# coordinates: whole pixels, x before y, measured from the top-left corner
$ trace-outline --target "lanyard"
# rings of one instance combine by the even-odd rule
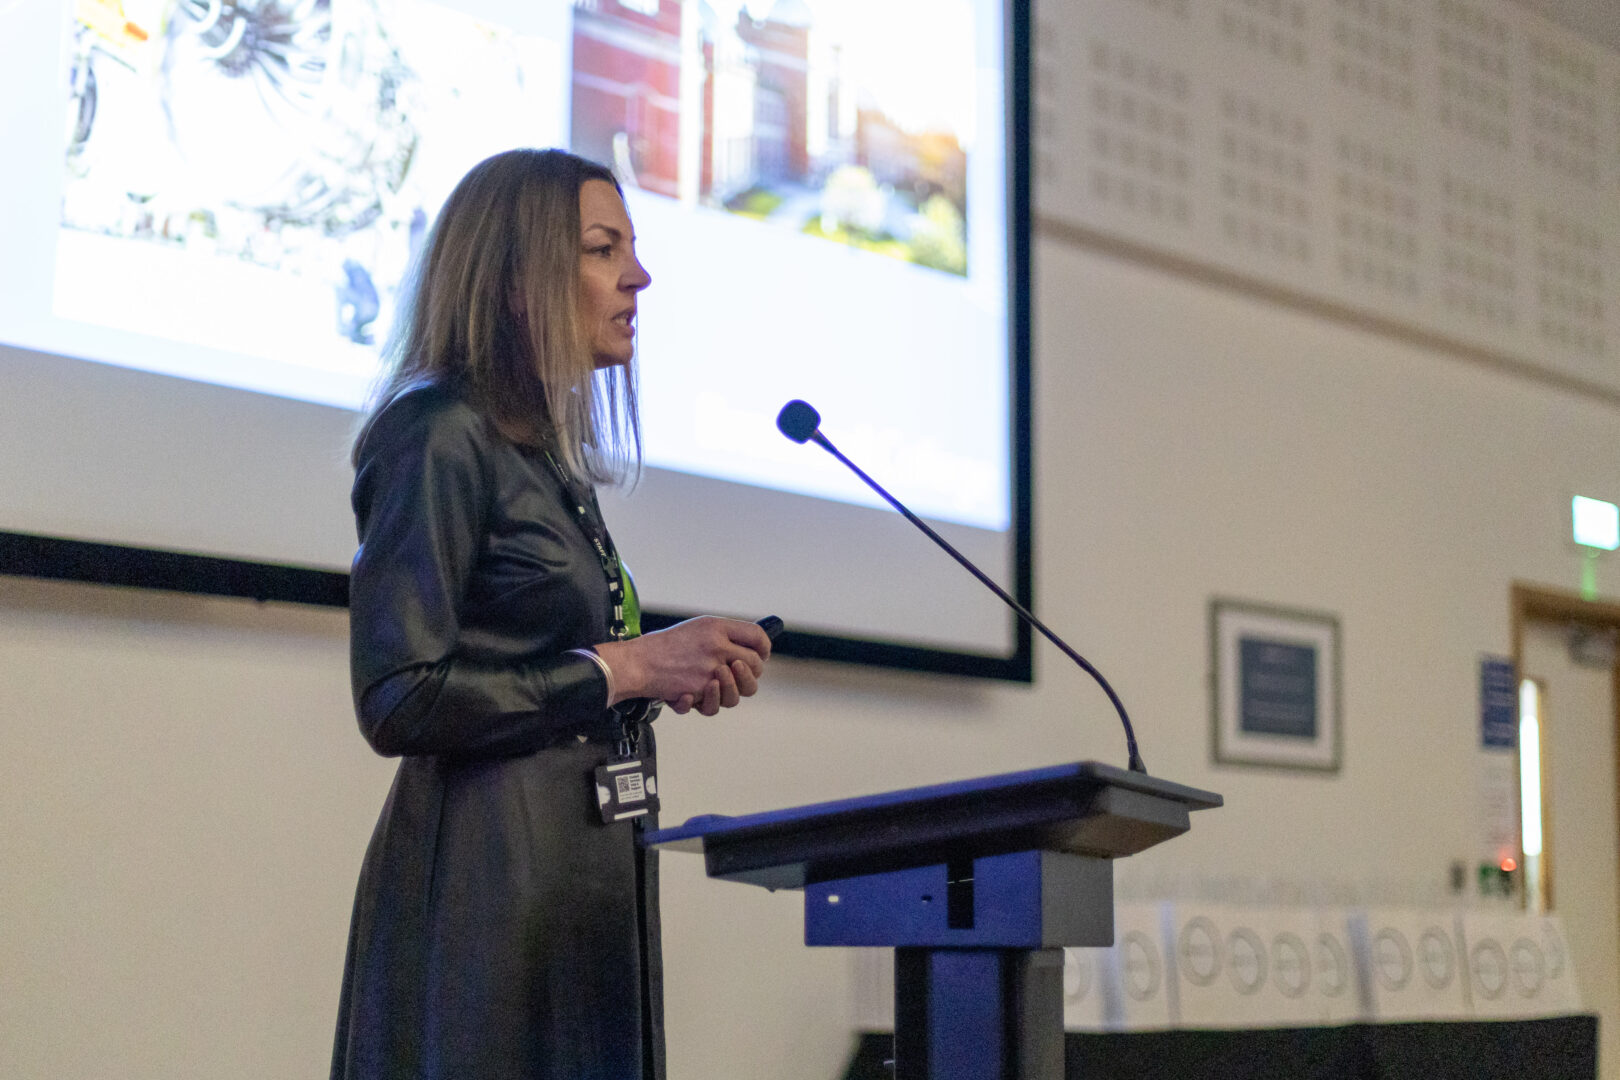
[[[593,493],[588,494],[580,492],[548,451],[544,455],[561,483],[566,501],[574,512],[579,527],[596,551],[607,585],[611,609],[609,631],[611,639],[621,641],[633,636],[626,621],[625,606],[625,583],[622,564],[602,519]]]
[[[573,511],[580,529],[596,551],[607,585],[611,610],[609,634],[615,642],[639,635],[639,605],[631,594],[630,603],[636,610],[634,619],[636,626],[633,632],[626,617],[627,581],[620,558],[607,531],[593,492],[580,492],[548,450],[545,456],[561,485],[565,500]],[[646,702],[637,700],[613,708],[620,718],[622,738],[619,749],[621,756],[635,754],[639,738],[639,722],[647,715]]]

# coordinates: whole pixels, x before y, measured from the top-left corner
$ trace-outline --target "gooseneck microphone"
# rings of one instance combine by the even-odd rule
[[[787,403],[779,412],[777,424],[783,434],[796,443],[815,442],[850,470],[895,509],[992,591],[1026,623],[1044,636],[1097,681],[1113,704],[1121,720],[1126,737],[1130,770],[1146,774],[1146,769],[1138,750],[1134,731],[1123,703],[1106,679],[1099,671],[927,524],[900,502],[839,450],[819,431],[820,413],[807,402],[796,399]]]

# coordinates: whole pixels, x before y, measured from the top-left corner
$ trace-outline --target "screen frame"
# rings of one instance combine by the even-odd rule
[[[1031,49],[1030,4],[1025,0],[1005,0],[1003,6],[1008,270],[1007,325],[1009,354],[1012,578],[1008,591],[1025,607],[1033,610],[1031,350]],[[178,551],[0,530],[0,574],[155,590],[346,608],[349,581],[343,572],[302,566],[192,554]],[[918,646],[867,638],[786,630],[775,644],[777,654],[808,659],[1026,683],[1033,682],[1032,629],[1010,611],[1014,650],[1004,655]],[[650,610],[643,614],[646,630],[662,629],[696,613]]]

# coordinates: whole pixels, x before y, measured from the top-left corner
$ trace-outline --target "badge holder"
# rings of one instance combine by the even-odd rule
[[[595,792],[603,822],[609,824],[646,815],[659,809],[655,762],[650,756],[621,751],[595,770]]]

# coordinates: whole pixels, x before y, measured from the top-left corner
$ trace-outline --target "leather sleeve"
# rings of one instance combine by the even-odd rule
[[[508,756],[534,751],[575,733],[592,733],[602,728],[606,714],[607,682],[591,659],[565,654],[518,661],[478,661],[461,650],[462,608],[488,522],[491,502],[488,437],[481,418],[465,405],[414,392],[390,404],[373,423],[359,451],[353,499],[360,541],[351,576],[351,675],[358,723],[371,746],[382,755]]]

